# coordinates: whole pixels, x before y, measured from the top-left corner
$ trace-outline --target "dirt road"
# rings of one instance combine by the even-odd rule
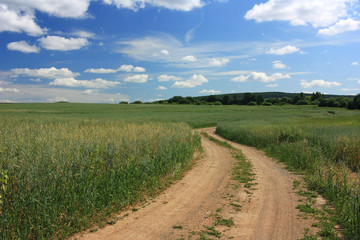
[[[235,188],[231,179],[232,167],[236,160],[232,156],[229,150],[214,143],[203,137],[202,141],[205,156],[180,180],[175,183],[150,203],[144,206],[140,206],[137,211],[128,211],[128,215],[122,212],[126,217],[109,226],[92,233],[85,233],[74,236],[73,239],[101,240],[146,239],[198,239],[204,236],[223,239],[231,238],[236,239],[298,239],[304,236],[304,228],[311,226],[311,222],[298,217],[299,212],[296,208],[299,198],[294,192],[292,185],[294,177],[279,165],[254,148],[249,147],[229,142],[236,148],[241,149],[246,158],[251,162],[256,176],[255,185],[251,191],[246,191],[243,187]],[[234,226],[220,226],[215,224],[216,219],[233,219]],[[214,127],[200,130],[219,138],[214,133]]]

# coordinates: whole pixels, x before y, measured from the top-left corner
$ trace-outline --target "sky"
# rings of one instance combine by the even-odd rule
[[[141,101],[146,102],[170,98],[174,96],[198,96],[229,93],[278,91],[296,93],[310,93],[318,91],[327,94],[352,95],[360,93],[360,0],[130,0],[0,0],[0,102],[55,102],[62,101],[92,103],[112,103]]]

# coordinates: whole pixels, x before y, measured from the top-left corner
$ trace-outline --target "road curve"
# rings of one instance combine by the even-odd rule
[[[174,239],[198,239],[197,233],[201,232],[205,226],[214,226],[214,214],[217,210],[222,209],[221,215],[225,218],[232,218],[235,225],[229,228],[220,226],[216,229],[222,233],[221,239],[227,239],[231,237],[235,239],[298,239],[304,236],[304,228],[311,226],[311,222],[298,217],[300,213],[296,208],[299,198],[291,187],[295,177],[261,152],[254,148],[248,147],[228,141],[232,146],[241,150],[246,158],[252,163],[256,177],[256,185],[251,194],[245,193],[244,188],[237,189],[230,187],[232,182],[231,177],[232,168],[236,160],[232,156],[229,150],[210,141],[202,136],[204,155],[196,164],[182,179],[176,182],[151,202],[145,205],[137,207],[137,211],[125,211],[119,216],[123,216],[128,212],[128,216],[95,232],[85,232],[75,235],[70,239],[104,240],[147,239],[145,240]],[[241,211],[235,211],[228,203],[235,199],[241,206]],[[214,134],[215,128],[207,128],[199,130],[220,139],[225,140]]]

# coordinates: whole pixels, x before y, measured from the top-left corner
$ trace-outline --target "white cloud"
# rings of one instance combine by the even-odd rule
[[[108,69],[102,68],[94,69],[90,68],[92,69],[87,69],[83,72],[93,73],[102,74],[111,73],[115,73],[118,71],[114,69]]]
[[[159,86],[155,89],[158,90],[167,90],[167,88],[163,86]]]
[[[177,81],[171,86],[174,88],[191,88],[202,85],[203,83],[207,83],[208,81],[208,79],[202,75],[200,74],[194,74],[191,78],[185,81]]]
[[[360,88],[344,88],[340,90],[344,91],[358,92],[360,92]]]
[[[269,84],[267,85],[266,86],[266,87],[271,88],[279,87],[278,86],[278,84]]]
[[[192,55],[188,55],[183,57],[182,56],[182,61],[191,62],[196,62],[197,60],[198,59],[194,56]]]
[[[41,50],[36,46],[34,45],[30,45],[25,41],[20,41],[16,42],[12,42],[8,44],[7,43],[7,48],[10,50],[20,51],[24,53],[37,53]]]
[[[358,66],[360,64],[358,62],[355,62],[351,63],[351,66]]]
[[[146,83],[148,80],[148,75],[146,74],[135,74],[137,75],[130,76],[125,78],[124,81],[124,82],[137,83]]]
[[[275,49],[273,48],[269,49],[266,53],[268,54],[281,55],[289,54],[299,52],[300,50],[300,49],[294,46],[288,45],[282,48]]]
[[[210,65],[213,66],[221,66],[226,65],[229,61],[229,59],[225,58],[220,59],[218,58],[213,58],[211,59],[210,60]]]
[[[201,91],[198,93],[205,94],[209,94],[213,95],[216,94],[220,94],[221,92],[222,91],[210,90],[205,89]]]
[[[122,65],[116,70],[120,71],[131,72],[133,70],[134,66],[132,65]]]
[[[69,100],[63,97],[56,96],[55,98],[49,98],[45,100],[48,102],[69,102]]]
[[[288,67],[279,60],[277,60],[272,62],[273,64],[273,68],[276,69],[284,69]]]
[[[179,81],[183,79],[180,77],[175,76],[171,75],[167,75],[166,74],[158,76],[158,80],[159,82],[174,81]]]
[[[144,8],[148,5],[152,6],[165,8],[173,10],[188,11],[190,11],[195,8],[201,7],[205,4],[200,0],[174,0],[170,1],[164,0],[102,0],[107,4],[114,4],[116,7],[121,8],[125,8],[130,9],[136,11],[139,9]]]
[[[321,79],[317,80],[314,80],[310,82],[309,82],[305,80],[301,80],[300,83],[301,87],[304,88],[321,87],[326,87],[341,86],[341,83],[339,83],[335,81],[331,82],[329,81],[325,81]]]
[[[95,95],[99,93],[99,90],[97,89],[87,89],[81,93],[84,95]]]
[[[275,81],[279,79],[288,79],[292,77],[288,74],[276,73],[269,76],[265,73],[261,72],[253,72],[248,75],[247,76],[243,75],[237,77],[231,78],[230,82],[231,81],[236,82],[246,82],[250,81],[267,82],[271,82]]]
[[[149,36],[144,38],[129,40],[119,41],[120,49],[116,50],[119,52],[127,55],[138,60],[155,61],[165,61],[163,60],[170,61],[169,55],[165,55],[170,51],[166,49],[177,52],[182,52],[182,56],[184,53],[181,42],[171,36],[167,34],[161,34],[158,36]]]
[[[39,36],[43,34],[44,34],[45,30],[40,28],[35,22],[35,17],[33,13],[28,11],[22,13],[19,11],[12,10],[8,8],[8,6],[4,4],[0,4],[0,32],[7,31],[20,33],[23,32],[31,36]]]
[[[21,91],[17,94],[7,92],[1,93],[1,97],[8,100],[12,102],[45,102],[51,99],[56,100],[56,97],[62,97],[66,99],[70,102],[103,103],[109,103],[108,99],[112,98],[116,102],[125,101],[129,101],[129,96],[119,93],[110,93],[99,91],[98,94],[90,94],[88,95],[84,94],[84,89],[54,87],[48,86],[30,85],[16,85],[12,86]]]
[[[41,46],[46,49],[49,50],[68,51],[73,50],[77,50],[89,45],[90,43],[87,39],[83,38],[67,38],[56,36],[48,36],[46,37],[42,37],[42,38],[37,41],[39,41]]]
[[[45,28],[41,28],[36,22],[35,13],[37,11],[43,12],[53,16],[68,18],[82,18],[87,17],[87,10],[91,0],[60,0],[62,1],[54,0],[1,0],[0,7],[0,32],[4,31],[8,31],[20,33],[23,32],[31,36],[39,36],[45,34],[47,30]]]
[[[95,79],[91,80],[77,80],[73,78],[58,78],[51,82],[50,81],[50,85],[58,86],[73,87],[78,87],[93,88],[97,89],[98,88],[106,88],[115,86],[120,84],[120,82],[112,81],[110,81],[100,78]]]
[[[168,50],[166,49],[162,49],[160,52],[162,55],[169,56],[170,54]]]
[[[135,67],[132,65],[121,65],[119,68],[115,69],[98,68],[96,69],[90,68],[92,69],[87,69],[83,72],[96,73],[102,74],[111,73],[115,73],[120,71],[129,72],[145,72],[146,70],[145,68],[141,67]]]
[[[327,28],[321,29],[318,32],[318,34],[323,35],[330,36],[339,34],[345,32],[351,31],[355,31],[360,29],[360,21],[354,20],[351,18],[347,18],[349,19],[342,19],[340,20],[335,24]]]
[[[142,67],[134,67],[133,71],[136,72],[146,72],[146,69]]]
[[[245,14],[245,19],[249,20],[252,19],[258,22],[271,21],[277,20],[284,21],[289,21],[291,25],[297,26],[311,24],[314,28],[322,27],[326,27],[338,22],[338,20],[347,16],[349,7],[353,2],[353,0],[300,0],[269,0],[264,3],[257,4]]]
[[[20,93],[20,90],[19,90],[15,88],[4,88],[0,87],[0,93],[6,92],[11,93]]]
[[[54,16],[65,18],[82,18],[87,17],[87,10],[90,3],[90,0],[42,0],[2,0],[5,4],[9,6],[9,8],[13,9],[19,12],[19,13],[23,11],[30,12],[34,12],[34,10],[40,11],[48,14]]]
[[[79,30],[75,31],[71,34],[81,38],[94,38],[95,36],[95,34],[94,33],[82,30]]]
[[[74,73],[70,70],[68,68],[64,68],[58,69],[54,67],[49,68],[32,69],[26,68],[16,68],[11,70],[11,72],[17,75],[23,75],[31,77],[42,78],[52,79],[59,78],[70,78],[75,77],[81,75],[78,73]]]

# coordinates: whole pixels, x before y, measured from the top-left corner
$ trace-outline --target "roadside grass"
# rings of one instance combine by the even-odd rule
[[[359,182],[360,154],[360,119],[358,114],[354,116],[330,116],[329,118],[309,119],[299,119],[292,121],[265,125],[256,123],[228,122],[219,123],[216,132],[216,133],[225,138],[239,143],[259,148],[265,151],[269,155],[283,162],[292,170],[304,174],[307,183],[310,190],[316,191],[326,198],[335,209],[336,223],[340,225],[345,238],[354,239],[360,239],[360,187]],[[298,207],[305,211],[312,211],[306,204]]]
[[[153,123],[134,124],[118,121],[95,119],[91,120],[77,119],[68,120],[52,118],[24,117],[2,117],[0,123],[0,239],[63,239],[81,230],[91,227],[94,222],[101,221],[111,225],[115,223],[114,219],[106,219],[109,215],[137,202],[144,200],[146,195],[152,196],[162,189],[191,165],[194,152],[200,145],[200,139],[186,123]],[[132,211],[138,211],[135,207]]]
[[[189,126],[193,128],[216,126],[218,131],[223,131],[222,135],[235,141],[263,149],[270,155],[287,163],[293,170],[305,172],[307,181],[310,188],[317,191],[330,200],[334,207],[345,236],[350,239],[354,236],[360,239],[360,193],[358,172],[359,168],[359,112],[336,108],[336,115],[328,115],[334,108],[320,108],[312,106],[214,106],[164,105],[78,104],[74,103],[62,104],[0,104],[0,237],[8,239],[24,238],[33,239],[37,238],[50,239],[63,238],[89,226],[100,219],[105,223],[109,214],[144,198],[144,194],[154,194],[168,185],[168,181],[189,164],[190,160],[181,163],[182,147],[188,156],[192,154],[194,146],[199,144],[198,140],[191,139]],[[149,173],[163,163],[170,168],[169,172],[164,168],[150,177]],[[127,186],[122,190],[116,187],[118,180]],[[175,138],[162,137],[162,131],[166,132]],[[137,173],[140,178],[130,177],[131,172]],[[56,204],[60,201],[64,201],[66,208]],[[166,157],[180,160],[167,162]],[[252,181],[246,190],[250,195]],[[17,215],[10,216],[18,208]],[[114,198],[123,200],[112,202]]]

